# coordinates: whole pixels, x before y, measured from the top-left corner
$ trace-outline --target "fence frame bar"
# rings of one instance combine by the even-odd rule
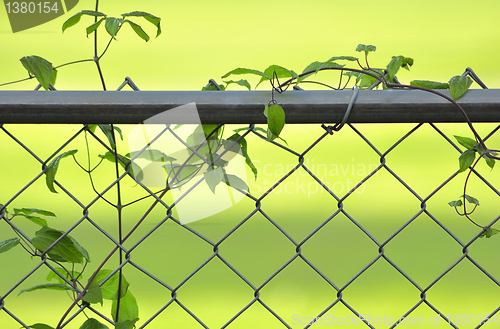
[[[263,113],[264,105],[271,101],[271,91],[87,91],[0,91],[0,123],[33,124],[72,124],[95,123],[137,124],[161,112],[195,101],[202,123],[211,124],[262,124],[267,122]],[[360,91],[347,123],[381,123],[464,122],[464,117],[451,103],[436,95],[418,90],[365,90]],[[334,123],[342,120],[352,95],[352,90],[330,91],[313,91],[291,90],[281,94],[275,93],[275,99],[286,109],[286,123]],[[473,122],[500,122],[500,88],[486,90],[470,90],[458,100]],[[449,90],[440,90],[444,94],[449,95]],[[180,119],[178,123],[187,123]]]

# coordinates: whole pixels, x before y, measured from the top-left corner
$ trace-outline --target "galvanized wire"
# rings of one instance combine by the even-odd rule
[[[439,281],[463,262],[469,262],[497,287],[500,287],[500,282],[469,254],[469,247],[477,241],[483,232],[478,233],[471,239],[465,242],[452,232],[428,207],[429,200],[445,187],[458,173],[458,169],[426,195],[420,194],[393,169],[387,157],[412,135],[426,127],[431,127],[452,149],[461,152],[455,142],[433,123],[419,123],[410,129],[386,150],[377,148],[354,124],[349,123],[342,129],[348,129],[367,145],[381,163],[364,177],[352,188],[344,194],[337,194],[310,169],[305,160],[318,145],[326,143],[335,143],[336,131],[342,128],[343,123],[335,129],[318,126],[318,137],[303,150],[296,150],[284,143],[276,140],[269,143],[297,160],[297,164],[276,181],[272,186],[259,195],[255,195],[251,192],[244,196],[256,206],[248,213],[242,215],[237,224],[220,239],[213,240],[186,225],[173,215],[175,204],[179,202],[203,181],[201,177],[173,203],[168,203],[132,175],[130,164],[122,159],[126,169],[124,173],[96,193],[95,198],[89,202],[80,201],[63,183],[56,180],[55,184],[82,212],[81,217],[67,229],[61,239],[83,223],[89,223],[117,249],[125,254],[120,264],[114,264],[113,274],[123,269],[134,268],[169,292],[169,297],[165,296],[162,306],[150,317],[139,322],[137,327],[145,328],[151,324],[166,310],[176,304],[201,327],[209,328],[205,319],[183,303],[181,289],[211,263],[219,260],[252,291],[245,306],[224,321],[222,328],[229,327],[254,305],[260,305],[280,323],[279,327],[292,328],[292,324],[270,306],[260,292],[269,284],[279,279],[278,275],[295,262],[302,262],[330,287],[324,296],[332,296],[329,303],[303,328],[310,328],[336,305],[341,304],[369,328],[376,328],[367,319],[361,318],[362,312],[350,304],[349,297],[343,293],[362,275],[379,262],[385,262],[414,287],[418,301],[404,313],[398,315],[399,322],[409,317],[420,305],[425,304],[452,327],[460,328],[447,317],[447,313],[439,309],[427,294]],[[432,280],[430,284],[421,286],[392,259],[385,252],[392,241],[422,214],[427,215],[439,228],[453,239],[461,253],[454,262]],[[377,254],[343,285],[337,284],[303,253],[302,247],[327,225],[343,215],[372,242]],[[301,240],[296,239],[266,211],[262,204],[284,181],[299,170],[303,171],[322,188],[335,204],[337,209],[312,230]],[[379,240],[353,215],[346,203],[360,187],[382,171],[387,173],[410,193],[420,208],[385,240]],[[259,214],[286,239],[294,253],[260,284],[254,283],[221,254],[225,242],[246,223]],[[123,244],[130,234],[120,241],[116,239],[93,219],[90,211],[95,208],[96,203],[117,187],[120,181],[127,178],[134,179],[147,196],[154,200],[154,204],[164,208],[166,215],[151,229],[140,237],[129,247]],[[167,223],[173,223],[201,241],[211,250],[211,254],[175,286],[168,284],[132,258],[134,251]],[[26,152],[41,165],[41,171],[24,186],[6,200],[0,200],[5,205],[0,208],[1,220],[7,224],[28,244],[32,242],[24,231],[6,218],[5,208],[10,207],[28,189],[45,175],[48,163],[70,143],[85,134],[94,139],[107,151],[113,152],[106,142],[88,129],[88,125],[76,128],[74,133],[69,139],[61,141],[59,147],[47,158],[37,155],[11,131],[11,125],[0,124],[0,132],[19,146],[21,152]],[[0,310],[24,328],[29,328],[30,324],[23,321],[22,315],[13,313],[9,308],[9,301],[14,298],[13,292],[28,280],[41,267],[55,272],[54,267],[47,259],[47,252],[44,252],[39,262],[10,288],[0,292]],[[113,321],[88,303],[82,302],[69,315],[60,328],[64,328],[73,324],[79,326],[76,319],[80,313],[85,312],[113,326]],[[484,187],[500,198],[500,191],[477,171],[473,169],[473,174],[484,183]],[[255,137],[267,142],[267,138],[253,124],[241,137]],[[488,311],[490,315],[475,327],[480,327],[500,311],[500,301],[497,307]],[[128,78],[118,89],[128,85],[136,91],[140,89]],[[175,130],[167,126],[160,134],[176,135]],[[210,161],[191,148],[191,152],[209,163],[216,161],[224,155]],[[496,134],[500,126],[496,126],[484,140]],[[499,221],[499,215],[487,225],[491,226]],[[62,279],[71,284],[66,278],[59,274]],[[349,107],[353,108],[354,98]],[[397,322],[389,327],[397,327]],[[141,220],[148,216],[148,211]]]

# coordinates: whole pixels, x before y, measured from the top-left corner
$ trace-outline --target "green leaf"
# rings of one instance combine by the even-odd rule
[[[249,191],[248,185],[247,185],[245,181],[234,175],[228,174],[226,174],[225,177],[225,182],[228,186],[242,190],[248,193]]]
[[[178,164],[167,164],[163,166],[167,169],[168,176],[172,181],[169,182],[169,184],[176,184],[180,183],[185,180],[191,178],[197,173],[198,169],[198,165],[190,165],[182,166]],[[174,178],[175,176],[175,180],[173,180]]]
[[[468,150],[464,152],[463,152],[461,156],[459,158],[459,168],[460,168],[459,172],[462,172],[466,170],[473,164],[475,157],[475,151],[473,150]]]
[[[118,310],[117,300],[113,300],[112,305],[111,311],[112,317],[115,322],[134,321],[134,324],[138,319],[138,306],[135,298],[132,294],[130,290],[120,299],[119,314],[118,319],[116,318],[117,308]]]
[[[47,226],[48,224],[46,219],[36,216],[26,215],[22,214],[20,215],[26,218],[32,222],[38,225],[44,227],[42,226]]]
[[[88,124],[87,129],[88,127],[88,130],[95,134],[95,131],[98,125],[96,124]]]
[[[97,320],[93,318],[90,318],[86,320],[79,329],[109,329],[107,326],[101,323]]]
[[[46,219],[37,216],[33,216],[29,214],[35,213],[46,216],[49,216],[56,217],[54,213],[47,211],[37,209],[25,208],[20,209],[18,208],[14,208],[15,214],[19,216],[22,216],[26,218],[36,224],[42,226],[46,226],[48,225]]]
[[[20,239],[16,237],[15,238],[11,238],[0,242],[0,253],[2,253],[7,251],[11,249],[20,243]]]
[[[390,62],[387,66],[388,73],[390,81],[392,81],[393,80],[396,73],[397,73],[403,62],[403,56],[393,56],[392,60]]]
[[[91,262],[90,255],[89,255],[87,250],[76,241],[72,236],[68,235],[67,237],[68,237],[80,252],[87,261],[87,262]]]
[[[449,89],[450,87],[451,86],[447,83],[443,83],[434,81],[422,80],[414,80],[410,82],[410,85],[413,86],[431,89]]]
[[[265,78],[270,80],[272,77],[260,71],[251,69],[242,68],[238,68],[226,73],[223,77],[222,75],[222,79],[224,79],[231,75],[251,74],[257,75]]]
[[[472,81],[468,76],[464,77],[460,76],[455,76],[450,79],[449,83],[450,87],[450,91],[453,99],[456,100],[462,96],[468,89],[471,85]]]
[[[283,109],[280,105],[276,104],[274,104],[270,106],[269,105],[268,110],[267,117],[268,127],[271,132],[276,136],[279,136],[285,124],[285,113]]]
[[[76,271],[72,271],[71,275],[64,269],[60,267],[55,267],[54,269],[64,277],[70,281],[80,276],[81,272]],[[60,284],[64,284],[66,283],[57,273],[52,270],[51,270],[47,276],[46,280],[49,281],[57,280]]]
[[[363,74],[360,80],[359,88],[366,88],[371,87],[376,81],[377,83],[377,79],[369,75]]]
[[[276,136],[270,132],[269,128],[267,131],[268,136],[269,138],[269,135],[273,136],[273,139],[277,138],[284,142],[284,143],[288,145],[289,144],[285,141],[287,140],[285,140],[279,136]]]
[[[108,280],[101,286],[102,296],[104,299],[113,300],[118,299],[119,275],[119,270]],[[110,275],[114,271],[107,269],[101,269],[95,277],[94,281],[100,283]],[[129,284],[122,274],[122,278],[120,296],[124,297],[128,290]]]
[[[209,168],[204,174],[205,180],[207,184],[214,194],[215,194],[215,190],[217,185],[222,181],[224,174],[223,170],[221,167],[217,167],[219,168],[211,169]]]
[[[107,16],[105,26],[106,30],[110,36],[115,37],[119,29],[121,24],[123,23],[123,19],[120,18],[108,17]]]
[[[333,56],[326,62],[330,62],[338,60],[357,61],[358,59],[357,57],[347,56]]]
[[[465,198],[468,202],[476,205],[479,206],[479,201],[475,198],[466,194],[465,193]]]
[[[224,150],[228,150],[229,152],[240,153],[242,154],[241,149],[241,145],[238,143],[236,142],[235,144],[235,140],[231,140],[227,139],[229,140],[221,140]],[[235,135],[231,136],[232,137]]]
[[[58,73],[57,69],[53,68],[52,70],[52,74],[50,83],[54,86],[55,86],[57,77],[57,73]]]
[[[113,150],[116,148],[116,145],[114,141],[112,129],[110,124],[99,124],[98,126],[105,135],[107,138],[110,145]],[[119,127],[113,126],[115,130],[119,133],[121,140],[123,140],[123,137],[121,129]]]
[[[53,68],[52,63],[48,61],[41,57],[33,55],[34,56],[27,56],[20,59],[21,62],[30,75],[35,76],[35,77],[45,90],[49,90],[49,84],[51,83],[53,74]]]
[[[485,238],[483,237],[489,238],[494,235],[500,233],[500,230],[495,229],[490,227],[484,232],[480,235],[480,238]]]
[[[495,159],[490,158],[485,155],[481,156],[484,158],[488,166],[492,169],[494,168],[495,164]]]
[[[115,326],[115,329],[131,329],[135,328],[135,323],[139,320],[137,319],[135,320],[129,320],[125,321],[117,322]]]
[[[478,143],[474,148],[475,152],[476,150],[480,156],[481,156],[487,153],[484,149],[482,145]]]
[[[255,179],[257,179],[258,170],[257,169],[251,160],[248,154],[247,147],[247,143],[244,137],[237,143],[239,143],[242,154],[245,159],[245,161],[248,166],[252,171],[254,175]],[[241,136],[237,133],[236,133],[228,138],[229,141],[234,141],[238,140]]]
[[[102,158],[109,161],[113,163],[115,162],[115,158],[114,154],[108,151],[103,155],[99,154],[98,157]],[[118,154],[118,155],[123,161],[128,162],[130,161],[130,159],[126,154],[125,156]],[[125,165],[121,160],[117,161],[124,167],[125,167]]]
[[[218,167],[226,167],[228,165],[229,161],[224,160],[221,158],[220,158],[214,162],[214,165]],[[215,153],[209,157],[209,160],[212,161],[220,155]]]
[[[68,235],[67,235],[58,242],[48,253],[49,257],[54,257],[64,262],[77,263],[82,263],[84,256],[89,262],[90,260],[87,252],[83,247],[79,245],[77,241]],[[32,240],[33,245],[39,250],[43,252],[59,238],[64,232],[45,226],[35,233],[35,236]]]
[[[62,26],[62,30],[63,32],[68,28],[73,26],[79,22],[82,15],[87,15],[97,17],[106,16],[106,15],[100,12],[87,10],[84,10],[74,15],[64,22]]]
[[[462,206],[462,200],[455,200],[457,201],[452,201],[448,203],[450,206],[454,207],[458,207]]]
[[[44,210],[37,209],[31,208],[14,208],[15,213],[16,215],[23,214],[27,214],[29,215],[35,213],[40,215],[47,216],[56,217],[56,215],[52,212]]]
[[[309,74],[305,76],[300,77],[299,80],[302,80],[311,75],[318,72],[318,71],[322,66],[325,63],[323,62],[316,61],[311,63],[307,66],[306,66],[302,72],[302,74],[303,74],[310,71],[316,71],[313,73]]]
[[[323,62],[323,63],[319,69],[318,70],[325,68],[341,68],[346,66],[336,63],[332,61],[326,61],[328,62]]]
[[[46,219],[35,216],[29,215],[33,213],[34,213],[46,216],[49,216],[56,217],[54,213],[47,211],[37,209],[25,208],[20,209],[18,208],[14,208],[15,214],[19,216],[22,216],[26,218],[36,224],[42,226],[47,226],[47,222]]]
[[[268,78],[263,76],[259,82],[256,86],[256,89],[262,82],[273,79],[274,75],[275,72],[278,79],[279,78],[285,78],[298,77],[298,76],[295,72],[278,65],[270,65],[264,72],[264,74],[271,78]]]
[[[134,23],[129,20],[125,20],[123,21],[129,23],[132,28],[136,33],[137,35],[147,42],[148,42],[150,38],[149,37],[143,29],[139,25]]]
[[[172,162],[178,159],[166,155],[165,153],[156,149],[146,149],[141,153],[134,159],[144,159],[155,162]],[[137,153],[138,155],[139,151],[135,151],[133,152],[127,153],[126,158],[133,158]]]
[[[33,287],[22,290],[18,295],[18,296],[24,293],[39,290],[45,289],[46,290],[68,291],[74,291],[76,292],[74,288],[68,285],[62,284],[41,284],[43,285],[38,285]]]
[[[376,47],[372,45],[369,45],[359,44],[356,49],[357,52],[365,52],[365,54],[369,54],[368,53],[373,51],[374,52],[376,51]]]
[[[265,108],[263,112],[263,113],[266,117],[267,119],[268,115],[269,105],[267,104],[265,104]]]
[[[340,65],[340,64],[330,61],[325,62],[321,62],[315,61],[307,66],[303,71],[302,73],[305,73],[314,70],[316,74],[320,69],[321,69],[325,67],[344,67],[344,65]],[[312,72],[311,75],[313,74]]]
[[[134,162],[132,162],[130,166],[130,172],[138,181],[142,181],[144,177],[144,174],[140,166],[138,165]],[[115,162],[115,157],[112,153],[108,151],[103,155],[98,155],[99,157],[107,160],[113,163]],[[120,160],[118,160],[118,164],[126,171],[126,164],[124,163]],[[127,156],[118,155],[126,162],[130,162],[130,158]]]
[[[210,137],[210,139],[218,139],[219,136],[222,132],[222,128],[219,128],[217,132],[213,132],[220,126],[216,124],[203,124],[202,123],[201,128],[203,131],[205,137],[211,136]],[[201,144],[203,142],[201,141],[197,144]],[[199,128],[201,127],[197,127],[197,130],[201,129]]]
[[[477,144],[476,140],[466,137],[458,136],[454,135],[455,139],[463,146],[467,149],[470,150],[474,148],[478,143]]]
[[[279,136],[276,136],[269,128],[266,132],[268,142],[269,141],[270,142],[277,138]]]
[[[342,74],[350,78],[355,77],[356,79],[356,84],[358,84],[359,80],[367,74],[360,73],[362,72],[358,72],[348,71],[350,72],[345,72]]]
[[[105,19],[106,18],[101,18],[96,22],[92,24],[86,28],[87,38],[88,36],[88,35],[94,32],[101,24]]]
[[[162,31],[160,26],[161,18],[155,16],[146,12],[138,11],[128,13],[124,14],[121,15],[124,17],[132,16],[137,17],[142,17],[146,19],[148,21],[153,24],[157,27],[157,31],[156,38],[160,35]]]
[[[46,174],[46,184],[50,191],[54,193],[57,193],[54,187],[54,184],[55,176],[57,172],[60,160],[63,158],[76,154],[79,150],[72,150],[61,154],[53,159],[49,164],[47,167],[45,174]]]
[[[297,83],[299,83],[308,77],[316,73],[323,68],[332,67],[344,67],[344,65],[341,65],[332,61],[333,60],[331,60],[324,62],[320,62],[316,61],[310,64],[303,70],[302,74],[303,74],[310,71],[315,71],[313,72],[305,75],[297,79]]]
[[[251,86],[248,81],[244,79],[241,79],[237,81],[232,80],[228,81],[224,81],[224,84],[225,82],[227,86],[234,83],[247,88],[250,92],[251,88]]]
[[[54,329],[54,328],[48,325],[41,323],[38,323],[28,326],[29,328],[36,329]]]
[[[406,57],[402,56],[401,55],[402,59],[403,57],[401,67],[409,71],[409,67],[410,67],[414,64],[414,60],[411,58]]]
[[[92,304],[93,303],[100,303],[102,307],[103,303],[103,295],[100,287],[96,280],[93,280],[90,284],[90,285],[82,299],[87,302]]]
[[[8,214],[9,214],[8,210],[6,209],[8,208],[4,208],[6,216]],[[0,204],[0,208],[4,206],[3,204]]]

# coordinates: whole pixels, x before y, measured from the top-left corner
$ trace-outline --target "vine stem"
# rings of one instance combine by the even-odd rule
[[[116,137],[114,126],[115,125],[111,124],[111,128],[114,145],[115,166],[117,195],[117,204],[116,206],[118,214],[118,233],[120,246],[123,242],[122,237],[122,208],[123,210],[121,199],[121,184],[118,162],[118,155]],[[122,269],[120,266],[119,272],[118,293],[117,300],[116,321],[114,322],[119,322],[120,302],[121,298],[122,276]],[[119,256],[119,266],[123,261],[123,251],[120,247]]]
[[[28,78],[26,78],[18,80],[5,83],[0,84],[0,87],[3,86],[7,85],[21,82],[29,80],[35,78],[35,77],[30,75]]]
[[[111,42],[116,38],[112,36],[110,39],[103,52],[100,56],[97,57],[97,60],[100,60],[104,55],[107,51],[111,43]],[[119,31],[121,28],[123,24],[122,22],[118,28],[115,34],[116,35]]]
[[[293,77],[281,84],[276,88],[280,89],[286,85],[290,85],[294,80],[307,75],[323,70],[341,70],[355,72],[365,74],[370,76],[376,79],[387,87],[397,89],[407,89],[420,90],[434,94],[445,99],[453,104],[461,113],[464,117],[469,127],[478,141],[485,150],[488,150],[484,143],[483,139],[479,135],[475,129],[470,119],[466,113],[463,109],[455,100],[448,96],[442,93],[435,90],[417,86],[390,83],[385,80],[385,78],[378,75],[374,73],[364,70],[341,67],[324,67],[318,70],[311,70],[303,73],[295,77]]]
[[[103,74],[99,63],[100,58],[97,54],[98,50],[98,33],[97,28],[94,32],[94,56],[93,60],[95,61],[96,65],[99,75],[102,85],[104,91],[106,91],[106,87]],[[99,0],[96,0],[96,2],[95,11],[98,12],[99,2]],[[97,23],[97,16],[95,16],[95,23]]]
[[[88,283],[76,297],[73,302],[63,315],[58,324],[56,329],[60,329],[64,321],[64,320],[83,297],[98,273],[115,253],[119,248],[121,254],[122,249],[116,246],[99,265],[90,278],[89,277]],[[167,184],[167,186],[139,220],[131,230],[130,230],[124,238],[119,237],[120,247],[133,233],[142,223],[147,217],[163,197],[171,188]],[[207,140],[224,125],[220,125],[210,133],[206,138]],[[115,169],[118,170],[117,163],[118,155],[117,157],[116,146],[115,148]],[[112,127],[113,135],[113,139],[116,145],[116,140],[113,125]],[[118,321],[119,300],[118,298],[117,307],[117,314],[116,318]],[[180,169],[179,171],[175,173],[174,178],[180,173]],[[117,208],[121,211],[122,206],[119,205]],[[192,153],[186,162],[194,155]],[[120,265],[122,262],[121,256],[120,258]],[[121,268],[120,270],[120,280],[121,278]],[[121,283],[121,279],[119,285],[119,287]],[[121,232],[121,226],[120,229]]]
[[[98,192],[93,181],[92,175],[92,171],[94,171],[104,160],[104,156],[94,168],[90,169],[91,165],[90,158],[90,149],[87,136],[87,130],[85,130],[85,136],[87,155],[89,169],[88,170],[83,167],[78,161],[74,155],[73,154],[73,158],[76,164],[84,171],[89,175],[89,179],[93,190],[97,195],[107,203],[113,207],[115,207],[115,205]]]
[[[486,152],[485,153],[486,156],[493,159],[500,159],[500,157],[493,156],[490,152],[492,151],[487,148],[483,139],[479,135],[465,111],[454,99],[442,93],[435,90],[422,87],[409,85],[390,83],[383,77],[365,70],[354,69],[341,67],[326,67],[318,70],[312,70],[303,73],[295,77],[293,77],[277,87],[279,91],[284,85],[290,85],[294,80],[306,75],[317,72],[321,70],[332,70],[349,71],[361,73],[368,75],[376,79],[381,83],[383,83],[386,87],[396,89],[409,89],[425,91],[436,95],[445,99],[454,105],[461,113],[465,119],[470,129],[473,133],[476,139]],[[464,213],[463,215],[472,223],[480,228],[484,229],[486,228],[478,224],[470,218],[466,210],[466,200],[465,195],[468,182],[473,169],[477,165],[483,154],[475,161],[468,174],[464,186],[463,205]],[[374,71],[369,68],[366,56],[365,57],[367,64],[369,70]],[[361,66],[358,59],[357,64]]]
[[[104,91],[108,90],[106,88],[106,87],[103,74],[98,60],[95,61],[98,71],[101,81],[103,88]]]
[[[368,70],[372,70],[371,69],[368,63],[368,52],[365,51],[365,60]]]
[[[464,186],[464,191],[462,198],[463,207],[464,211],[464,215],[470,222],[479,227],[483,229],[485,229],[486,228],[478,224],[468,216],[471,215],[467,213],[466,208],[466,199],[465,194],[466,196],[466,191],[469,179],[473,170],[477,164],[480,160],[482,156],[479,156],[477,160],[475,162],[470,169],[468,174],[467,174]]]
[[[60,320],[56,328],[56,329],[60,329],[64,319],[68,316],[71,311],[82,298],[85,293],[88,289],[98,273],[119,248],[119,246],[113,247],[113,249],[99,265],[88,281],[88,284],[83,288],[81,293],[77,297],[66,311],[62,318]],[[148,209],[145,213],[128,233],[123,237],[122,242],[123,243],[128,239],[143,222],[166,193],[170,190],[168,186],[167,187]]]
[[[303,81],[300,83],[309,83],[316,84],[324,86],[333,90],[338,90],[341,88],[336,88],[327,84],[315,81]]]
[[[20,239],[20,243],[19,243],[25,251],[29,253],[31,256],[35,256],[36,254],[36,253],[25,240],[24,236],[21,234],[16,230],[13,230]],[[26,247],[24,244],[26,243]],[[29,251],[28,249],[29,247]]]
[[[55,69],[63,67],[69,65],[80,63],[92,61],[94,61],[94,59],[82,59],[84,60],[79,60],[66,63],[60,65],[53,68]]]

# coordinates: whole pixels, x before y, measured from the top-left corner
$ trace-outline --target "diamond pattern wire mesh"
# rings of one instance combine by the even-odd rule
[[[109,225],[101,220],[103,210],[109,212],[110,206],[116,214],[117,206],[112,206],[117,187],[122,190],[131,176],[130,166],[126,166],[127,171],[120,171],[116,179],[107,179],[105,184],[92,183],[95,193],[91,199],[80,197],[80,188],[88,182],[75,181],[70,177],[58,176],[55,185],[59,193],[69,198],[72,204],[71,209],[82,212],[70,226],[65,228],[66,234],[78,235],[79,227],[86,226],[93,230],[93,235],[77,239],[85,246],[100,238],[112,250],[120,250],[119,257],[115,255],[110,257],[114,264],[107,263],[105,268],[112,268],[114,272],[124,269],[124,273],[135,271],[142,279],[141,283],[130,286],[136,293],[145,281],[154,286],[153,290],[160,291],[161,301],[155,311],[147,315],[141,315],[137,327],[163,327],[174,322],[168,310],[175,309],[174,313],[186,320],[183,328],[244,327],[246,313],[251,314],[256,305],[268,315],[266,328],[309,328],[322,322],[328,314],[337,312],[341,306],[346,315],[341,321],[345,321],[350,314],[353,323],[366,327],[396,327],[398,320],[410,319],[425,304],[436,316],[440,316],[446,327],[480,327],[500,310],[499,302],[492,308],[483,311],[483,317],[466,323],[450,317],[450,311],[442,310],[443,304],[432,299],[433,288],[457,268],[468,262],[492,288],[490,293],[497,295],[500,283],[487,269],[470,251],[472,245],[477,244],[482,231],[466,226],[475,236],[460,237],[443,218],[442,214],[436,214],[429,205],[434,197],[455,179],[458,173],[451,170],[450,175],[436,186],[429,187],[430,193],[418,193],[406,180],[415,181],[414,177],[402,175],[391,164],[393,153],[421,130],[434,131],[433,138],[443,140],[449,150],[456,150],[454,162],[462,150],[450,138],[443,128],[431,123],[427,124],[422,123],[412,127],[386,148],[376,147],[370,140],[369,134],[363,133],[363,125],[348,124],[338,133],[318,126],[313,132],[319,136],[303,149],[298,149],[281,142],[268,143],[265,136],[253,125],[242,135],[260,145],[272,146],[275,151],[297,162],[289,166],[272,183],[257,193],[250,188],[250,194],[246,195],[246,203],[254,206],[239,211],[231,223],[232,228],[220,237],[214,238],[202,233],[203,226],[182,225],[174,215],[175,203],[162,198],[165,193],[153,191],[141,184],[135,187],[148,195],[149,205],[136,222],[146,223],[150,214],[161,214],[161,220],[148,225],[148,229],[125,235],[127,223],[120,217],[118,221],[120,234],[116,234],[116,224]],[[91,140],[99,146],[100,152],[111,151],[106,140],[89,131],[88,127],[70,127],[69,138],[64,137],[56,149],[33,151],[14,125],[0,125],[2,143],[17,144],[17,152],[24,154],[20,157],[42,168],[26,177],[19,177],[19,189],[14,192],[10,186],[3,186],[1,215],[4,234],[9,226],[29,244],[30,238],[28,227],[9,220],[4,210],[19,206],[29,206],[30,191],[38,184],[43,185],[47,164],[57,155],[72,148],[82,140]],[[453,249],[458,251],[450,265],[444,261],[429,281],[417,279],[400,265],[400,255],[392,256],[389,251],[397,238],[409,231],[409,227],[423,217],[432,221],[439,229],[442,239],[452,239]],[[381,174],[393,183],[383,183],[390,187],[397,183],[399,191],[406,191],[418,206],[417,211],[411,212],[411,216],[401,215],[404,221],[385,236],[371,232],[372,224],[358,218],[359,209],[349,206],[349,201],[357,197],[363,188]],[[335,150],[336,138],[348,130],[351,138],[364,147],[361,152],[368,152],[379,160],[379,164],[370,168],[357,183],[338,193],[333,185],[323,180],[310,162],[316,149],[320,147]],[[277,212],[267,201],[274,200],[273,193],[300,173],[319,186],[321,193],[321,209],[332,209],[331,213],[317,222],[309,223],[307,233],[297,239],[297,234],[288,232],[286,223],[275,219]],[[379,323],[365,314],[369,311],[357,298],[355,303],[351,290],[369,298],[373,295],[368,292],[353,288],[370,270],[384,263],[398,276],[391,277],[411,287],[412,304],[401,313],[391,314],[392,322]],[[321,305],[307,321],[300,321],[283,311],[283,307],[267,299],[266,288],[278,282],[286,271],[299,263],[309,270],[306,278],[322,280],[321,288],[314,293]],[[236,280],[245,288],[234,288],[237,293],[245,293],[240,297],[245,303],[231,306],[237,311],[229,315],[225,314],[216,320],[206,314],[202,307],[182,293],[190,290],[190,282],[198,280],[211,266],[217,266],[231,272]],[[332,238],[323,233],[336,223],[344,220],[354,226],[357,234],[370,242],[361,245],[370,249],[362,259],[368,261],[355,269],[354,275],[346,274],[347,280],[333,279],[331,270],[317,260],[329,253],[348,253],[349,246],[340,246],[335,250],[316,250],[316,255],[306,249],[319,235],[322,239],[314,243],[327,245]],[[273,249],[268,251],[257,256],[279,264],[269,275],[255,274],[247,270],[249,266],[265,265],[258,262],[242,266],[232,249],[231,238],[237,235],[236,240],[241,239],[245,228],[257,221],[269,224],[278,243],[284,245],[288,255],[283,262],[279,256],[272,260]],[[9,327],[29,327],[32,323],[25,322],[26,310],[13,309],[8,305],[14,302],[16,293],[21,289],[39,283],[29,280],[31,276],[39,275],[40,270],[48,268],[55,272],[55,265],[44,257],[23,267],[23,277],[10,279],[7,287],[3,285],[0,294],[0,321],[9,321]],[[166,250],[165,257],[175,257],[169,254],[178,250],[189,256],[177,260],[188,262],[187,257],[193,257],[198,264],[185,273],[180,268],[170,267],[170,274],[153,271],[141,257],[147,257],[159,250]],[[80,302],[66,317],[60,328],[77,328],[82,322],[81,312],[113,326],[113,320],[96,306]],[[180,236],[189,236],[197,240],[198,251],[191,253],[174,246],[166,237],[159,246],[146,245],[152,236],[165,233],[167,229]],[[478,171],[473,170],[477,181],[484,183],[478,186],[492,192],[494,201],[499,199],[500,191]],[[366,207],[384,213],[391,213],[391,199],[382,204],[367,204]],[[127,204],[123,193],[119,208],[125,213],[136,203]],[[9,266],[18,266],[0,258],[2,272],[8,271]],[[498,135],[499,125],[489,133],[485,140]],[[492,225],[498,221],[499,217],[485,219],[484,224]],[[326,158],[333,163],[337,160],[333,150]],[[489,293],[484,291],[477,291],[478,300]],[[274,245],[261,239],[251,243]],[[285,212],[292,204],[286,204],[278,210]],[[213,273],[209,271],[207,281],[214,280]],[[175,130],[170,127],[164,133],[175,134]],[[432,245],[433,241],[424,241],[421,246]],[[426,257],[440,257],[438,251]],[[297,138],[305,140],[310,137],[305,134]],[[8,175],[7,169],[2,169],[2,175]],[[143,251],[149,248],[157,248],[152,252]],[[384,194],[384,185],[377,188]],[[455,221],[466,221],[456,216]],[[70,304],[65,304],[62,314]],[[197,178],[200,185],[204,179]],[[313,212],[305,209],[304,214]]]

